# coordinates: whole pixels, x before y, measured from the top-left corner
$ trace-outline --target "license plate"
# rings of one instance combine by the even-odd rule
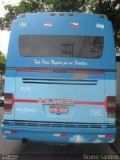
[[[68,112],[68,108],[67,107],[59,106],[50,106],[50,112],[53,113],[67,113]]]

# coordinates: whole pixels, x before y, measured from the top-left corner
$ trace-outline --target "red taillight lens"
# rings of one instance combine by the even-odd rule
[[[112,135],[111,134],[107,134],[106,133],[105,138],[112,138]]]
[[[61,137],[67,137],[69,135],[65,133],[63,133],[62,132]]]
[[[6,110],[10,112],[13,108],[14,102],[14,97],[12,93],[5,93],[4,96],[4,110]]]
[[[17,134],[18,132],[19,131],[11,130],[11,134]]]
[[[108,96],[106,99],[106,110],[108,114],[108,117],[115,117],[116,109],[116,97],[114,96]]]
[[[113,107],[115,109],[116,107],[116,97],[114,96],[111,96],[107,97],[107,104],[106,102],[107,107],[107,111],[110,109],[111,112],[115,110],[113,110],[112,111]]]

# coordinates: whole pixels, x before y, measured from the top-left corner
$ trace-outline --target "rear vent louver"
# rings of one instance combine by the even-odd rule
[[[33,84],[51,84],[66,85],[97,85],[97,80],[79,80],[65,79],[44,79],[30,78],[22,78],[22,82],[24,83]]]

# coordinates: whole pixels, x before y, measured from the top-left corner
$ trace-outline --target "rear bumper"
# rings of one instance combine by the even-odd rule
[[[50,143],[113,143],[115,139],[116,135],[116,128],[78,128],[73,129],[67,128],[68,129],[59,128],[55,127],[57,128],[38,127],[21,126],[3,125],[2,123],[2,129],[3,137],[7,139],[20,140],[21,140],[24,138],[25,138],[31,141],[45,142]]]

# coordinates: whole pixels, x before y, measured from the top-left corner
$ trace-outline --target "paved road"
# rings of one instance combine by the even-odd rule
[[[44,144],[32,142],[30,142],[27,144],[23,144],[19,141],[15,141],[3,139],[1,131],[1,128],[0,131],[0,154],[4,154],[2,156],[4,157],[6,153],[9,154],[21,154],[17,157],[18,159],[19,160],[29,160],[33,159],[48,160],[52,160],[56,159],[61,160],[73,159],[77,160],[84,159],[88,159],[88,157],[86,157],[86,154],[93,154],[97,156],[96,159],[101,159],[106,160],[106,156],[105,158],[104,155],[108,156],[109,155],[113,155],[117,154],[115,150],[110,146],[107,144],[89,144],[71,145],[64,146],[52,145]],[[0,124],[2,119],[3,108],[0,108]],[[109,159],[114,160],[114,158],[109,157]],[[118,156],[116,156],[115,159],[118,159]],[[15,156],[12,160],[17,159],[15,159],[16,157]],[[0,160],[3,159],[5,158],[1,158]],[[98,157],[98,155],[100,156],[102,157]],[[89,160],[91,158],[90,156]],[[11,155],[6,155],[9,156]],[[103,158],[102,156],[103,154]],[[92,158],[93,160],[93,157]]]

